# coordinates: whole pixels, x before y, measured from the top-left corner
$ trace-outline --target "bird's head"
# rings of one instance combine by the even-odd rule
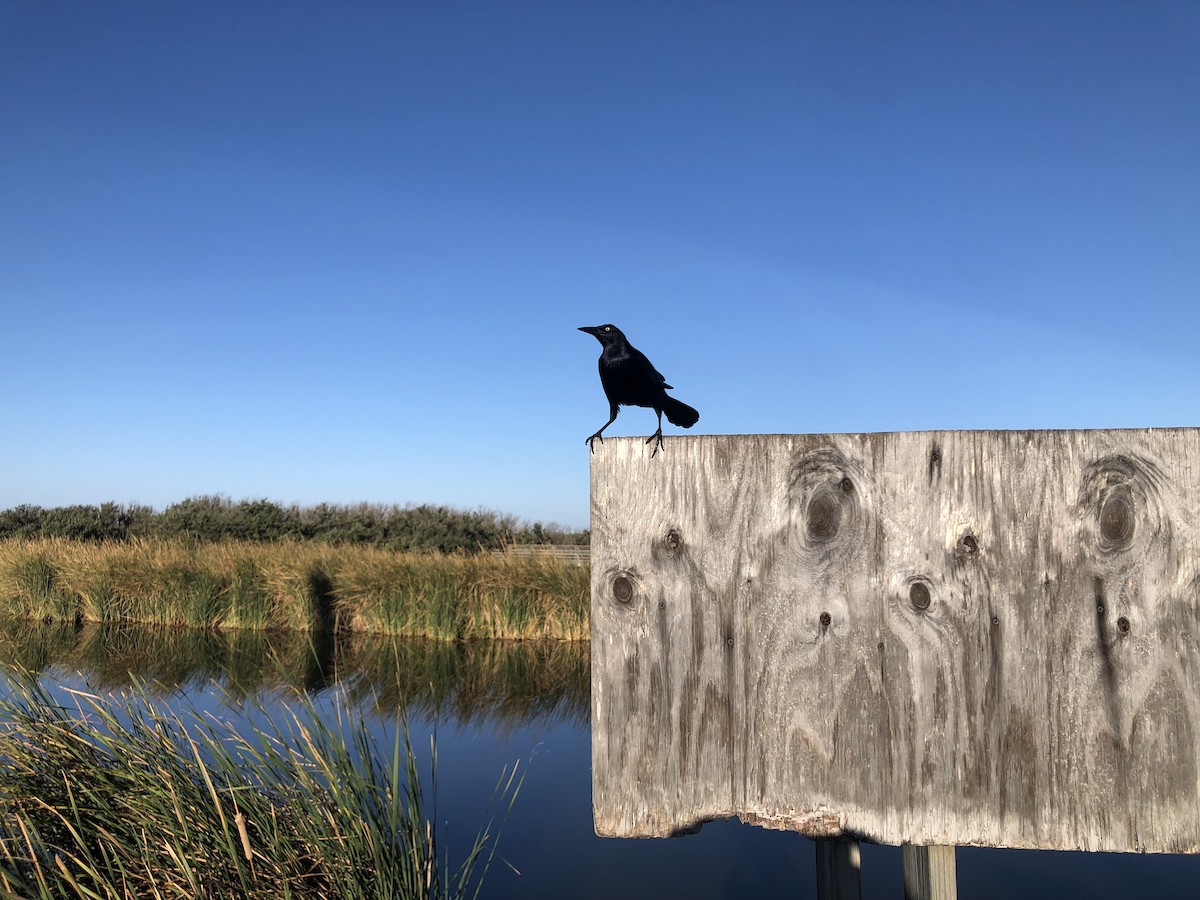
[[[620,330],[615,326],[610,324],[580,327],[579,330],[592,335],[596,337],[602,345],[607,346],[619,340],[623,340],[624,336]]]

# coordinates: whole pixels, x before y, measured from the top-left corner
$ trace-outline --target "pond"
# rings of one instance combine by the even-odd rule
[[[55,627],[0,622],[0,667],[20,666],[57,692],[80,686],[95,691],[123,690],[134,679],[151,686],[156,695],[235,719],[245,715],[242,697],[269,697],[292,688],[306,691],[325,711],[340,703],[384,730],[402,711],[424,764],[432,736],[437,746],[437,821],[447,823],[448,840],[470,843],[488,815],[488,800],[503,769],[518,764],[526,776],[500,837],[499,853],[507,863],[493,863],[482,892],[487,898],[815,896],[815,852],[808,839],[729,821],[706,824],[699,834],[668,840],[601,839],[594,835],[591,814],[588,645],[524,643],[460,645],[340,636],[313,640],[303,635],[227,634],[120,627]],[[1200,857],[1094,854],[958,848],[959,894],[965,898],[1147,897],[1193,895],[1200,884]],[[900,849],[863,845],[863,897],[902,897]]]

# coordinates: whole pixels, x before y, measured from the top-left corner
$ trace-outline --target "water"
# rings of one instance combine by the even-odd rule
[[[436,820],[447,823],[449,848],[469,845],[488,814],[488,800],[504,767],[518,763],[526,777],[499,841],[504,862],[493,863],[483,890],[487,898],[626,898],[768,896],[816,897],[814,844],[799,836],[728,822],[709,823],[698,835],[668,840],[599,839],[593,833],[591,811],[588,648],[563,645],[466,646],[347,638],[316,641],[293,635],[220,635],[133,628],[48,628],[0,622],[0,665],[19,665],[55,685],[119,691],[133,677],[156,684],[155,691],[235,719],[247,715],[237,696],[301,689],[315,696],[321,709],[344,703],[386,731],[404,709],[418,754],[427,762],[430,735],[436,736],[438,763]],[[1200,857],[1095,854],[958,848],[959,895],[964,898],[1020,898],[1200,896]],[[862,846],[864,898],[903,896],[899,848]]]

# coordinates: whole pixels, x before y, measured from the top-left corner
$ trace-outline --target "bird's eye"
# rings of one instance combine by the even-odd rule
[[[606,333],[611,331],[611,328],[607,326],[603,329]]]

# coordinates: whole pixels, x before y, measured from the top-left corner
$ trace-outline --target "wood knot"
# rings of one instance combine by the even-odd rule
[[[922,611],[927,610],[931,603],[931,593],[927,584],[922,581],[916,581],[911,584],[909,594],[909,598],[913,608]]]
[[[1168,478],[1152,460],[1136,455],[1113,454],[1094,461],[1085,468],[1075,510],[1091,519],[1091,530],[1095,548],[1102,556],[1125,554],[1146,548],[1160,541],[1170,541],[1170,513],[1162,491]]]
[[[682,538],[678,531],[671,529],[664,538],[663,542],[665,547],[671,551],[675,551],[679,549],[682,544]]]
[[[622,603],[627,603],[631,602],[634,592],[633,582],[626,575],[619,575],[613,580],[612,587],[613,596],[616,600]]]
[[[790,467],[787,501],[790,524],[794,525],[797,544],[804,551],[817,552],[827,559],[830,552],[836,545],[852,551],[864,535],[865,507],[869,492],[869,481],[863,473],[861,463],[848,457],[835,447],[819,447],[798,457]]]
[[[1099,523],[1102,542],[1106,550],[1121,549],[1131,544],[1135,530],[1135,515],[1132,495],[1126,490],[1114,490],[1104,499],[1099,512]]]
[[[813,542],[822,543],[833,539],[837,535],[841,525],[842,507],[836,497],[827,491],[819,491],[811,499],[807,508],[807,535]]]

